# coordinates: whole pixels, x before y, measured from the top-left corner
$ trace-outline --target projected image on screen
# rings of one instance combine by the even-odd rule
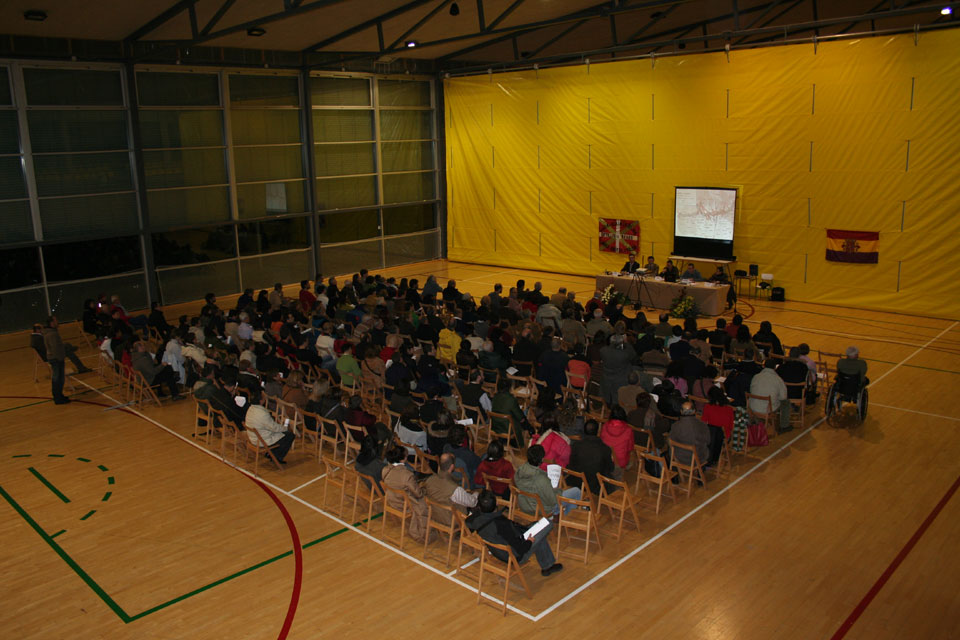
[[[732,255],[736,208],[737,190],[726,188],[692,187],[675,187],[675,231],[674,254],[679,255],[721,259],[729,259]]]
[[[694,189],[676,188],[676,220],[675,235],[720,240],[733,240],[736,197],[736,190],[702,189]]]

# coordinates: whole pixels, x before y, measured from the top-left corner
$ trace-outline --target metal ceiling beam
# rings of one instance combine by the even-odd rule
[[[440,57],[443,60],[476,50],[508,39],[513,35],[522,35],[538,29],[554,25],[578,21],[582,19],[635,12],[654,7],[681,3],[687,0],[647,0],[638,4],[628,5],[624,2],[612,9],[609,1],[554,18],[489,30],[485,32],[477,32],[444,38],[432,41],[419,43],[417,48],[421,49],[474,39],[484,36],[498,36],[477,45],[473,45]],[[372,52],[367,54],[357,54],[341,61],[345,62],[357,60],[381,54]],[[398,53],[404,49],[388,49],[381,53],[387,54]]]
[[[123,41],[132,42],[138,40],[161,26],[195,4],[196,0],[180,0],[169,8],[138,28],[127,36]]]
[[[651,19],[642,27],[625,39],[625,42],[630,42],[635,40],[651,27],[661,20],[666,17],[680,5],[678,4],[674,4],[655,18],[651,17]]]
[[[407,37],[411,35],[430,20],[438,13],[454,1],[455,0],[442,0],[439,4],[410,28],[392,42],[387,48],[392,49],[396,47],[400,42],[405,42]]]
[[[314,52],[370,28],[378,25],[382,25],[383,21],[391,19],[434,0],[414,0],[404,5],[358,24],[305,48],[302,52],[307,53]]]
[[[485,31],[491,31],[514,11],[522,5],[527,0],[516,0],[486,27]]]
[[[223,16],[232,6],[237,0],[224,0],[224,1],[205,26],[201,29],[200,34],[205,35],[209,33],[212,28],[216,25]]]
[[[565,37],[575,30],[589,21],[588,19],[584,19],[569,26],[560,33],[549,39],[533,51],[529,53],[526,57],[532,58],[547,48]]]
[[[648,40],[616,46],[553,55],[525,61],[527,65],[534,63],[555,63],[586,58],[591,56],[643,49],[671,46],[679,42],[694,43],[713,39],[739,37],[749,38],[760,35],[771,35],[778,36],[784,32],[785,26],[776,25],[719,34],[685,37],[681,40],[673,38],[656,41]],[[939,12],[941,7],[937,5],[925,5],[896,9],[898,10],[820,20],[816,23],[811,22],[797,23],[786,26],[788,33],[795,33],[847,23],[854,19],[858,22],[925,13]],[[510,68],[510,63],[487,63],[448,71],[459,73],[469,73],[488,70],[492,68]],[[650,38],[660,37],[668,33],[685,30],[691,30],[700,24],[731,19],[728,15],[702,21],[694,25],[688,25],[652,36]],[[744,9],[740,14],[747,13],[751,9]],[[757,10],[765,8],[761,6],[752,9]]]
[[[485,30],[485,24],[484,7],[483,0],[476,0],[477,5],[477,9],[479,29],[481,32]]]
[[[775,15],[764,22],[759,26],[766,27],[788,13],[805,1],[806,0],[795,0]],[[753,27],[754,24],[765,16],[769,11],[765,11],[758,19],[752,22],[748,27],[748,29]],[[745,42],[747,38],[745,37],[739,39],[735,44],[741,44]],[[774,4],[768,9],[771,9],[780,4],[779,0],[771,4]]]

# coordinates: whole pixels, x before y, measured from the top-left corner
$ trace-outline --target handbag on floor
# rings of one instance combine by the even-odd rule
[[[757,447],[766,446],[769,442],[765,424],[760,422],[750,423],[748,427],[748,446],[753,447]]]

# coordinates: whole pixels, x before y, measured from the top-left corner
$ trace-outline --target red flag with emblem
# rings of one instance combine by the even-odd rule
[[[638,251],[640,242],[640,226],[638,220],[630,220],[607,218],[599,218],[599,247],[601,251],[629,254]]]

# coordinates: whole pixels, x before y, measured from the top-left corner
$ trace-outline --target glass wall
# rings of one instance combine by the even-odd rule
[[[102,293],[119,295],[129,312],[146,308],[152,299],[168,303],[200,299],[209,290],[221,295],[313,277],[318,270],[329,276],[439,257],[435,103],[430,80],[350,75],[299,74],[294,71],[245,71],[211,68],[139,67],[129,76],[121,66],[13,61],[0,63],[0,299],[0,331],[23,329],[53,310],[65,321],[79,318],[83,299]]]

